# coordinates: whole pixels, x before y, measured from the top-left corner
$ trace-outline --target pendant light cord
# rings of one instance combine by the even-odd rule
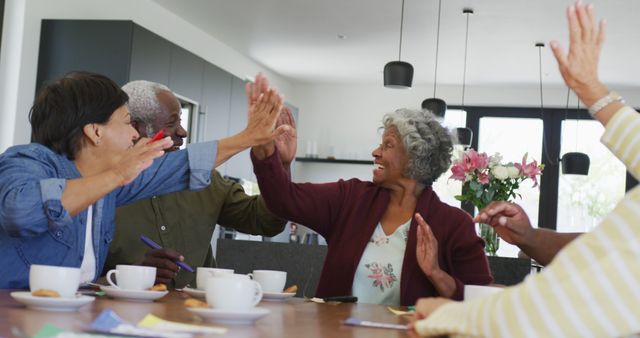
[[[462,98],[461,102],[462,110],[464,110],[465,102],[465,91],[466,81],[467,59],[468,44],[469,26],[469,15],[473,13],[473,11],[467,10],[465,8],[464,12],[466,15],[466,29],[465,38],[464,61],[463,73],[462,88]]]
[[[441,8],[441,4],[442,0],[439,0],[438,9],[437,33],[436,40],[436,51],[435,60],[434,81],[434,88],[433,95],[434,99],[436,97],[437,79],[438,59],[439,51],[439,40],[440,30]]]
[[[399,55],[398,60],[401,61],[401,50],[402,46],[403,28],[404,10],[404,6],[405,2],[406,1],[402,0],[401,15],[400,31],[399,48]]]
[[[545,129],[544,124],[543,92],[542,79],[542,57],[541,50],[545,45],[542,43],[536,43],[536,47],[538,48],[539,54],[539,80],[540,102],[540,108],[541,118],[543,121],[543,146],[544,150],[543,151],[550,165],[560,165],[560,160],[554,161],[550,158],[547,146]],[[568,95],[567,98],[568,100]]]

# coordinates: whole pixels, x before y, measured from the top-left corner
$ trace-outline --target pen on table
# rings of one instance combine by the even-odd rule
[[[162,249],[162,247],[158,244],[149,238],[143,235],[140,236],[141,241],[145,243],[148,246],[154,249]],[[183,269],[184,269],[189,272],[193,273],[195,271],[190,266],[185,263],[180,261],[176,261],[176,264]]]
[[[162,129],[156,133],[151,139],[149,142],[150,143],[152,143],[161,139],[165,136],[165,134],[164,129]]]

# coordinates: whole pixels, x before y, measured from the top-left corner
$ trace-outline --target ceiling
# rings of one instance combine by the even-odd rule
[[[400,29],[401,0],[153,0],[236,50],[293,82],[303,83],[382,84],[382,67],[389,61],[397,60]],[[548,44],[551,39],[557,39],[565,46],[568,38],[565,9],[573,2],[566,0],[442,0],[440,38],[437,80],[439,84],[460,85],[463,77],[466,18],[461,11],[466,7],[474,8],[475,14],[469,17],[469,33],[466,84],[471,85],[531,85],[539,83],[539,54],[534,42],[543,41],[548,45],[542,49],[542,69],[545,85],[563,83]],[[594,2],[597,16],[608,19],[607,38],[601,60],[600,76],[606,83],[624,86],[640,86],[640,64],[637,57],[640,52],[640,22],[634,14],[640,12],[640,0],[601,0]],[[401,60],[411,62],[415,68],[414,85],[433,85],[435,64],[438,0],[405,0],[404,28]]]

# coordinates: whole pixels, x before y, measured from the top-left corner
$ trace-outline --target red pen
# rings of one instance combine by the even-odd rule
[[[160,131],[156,133],[148,143],[152,143],[161,139],[165,136],[164,129],[161,129]]]

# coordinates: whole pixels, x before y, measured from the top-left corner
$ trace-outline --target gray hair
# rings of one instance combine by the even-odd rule
[[[136,81],[132,81],[124,85],[122,88],[129,96],[128,106],[132,120],[142,122],[146,125],[146,132],[148,136],[154,135],[156,132],[153,128],[153,123],[156,118],[157,114],[161,112],[161,109],[157,94],[162,91],[172,91],[164,85],[158,83],[142,80],[138,80]]]
[[[430,185],[450,167],[453,147],[453,139],[451,133],[430,112],[421,110],[399,109],[392,113],[388,113],[383,118],[383,129],[388,129],[395,126],[406,150],[409,158],[405,174],[406,176],[426,185]]]

